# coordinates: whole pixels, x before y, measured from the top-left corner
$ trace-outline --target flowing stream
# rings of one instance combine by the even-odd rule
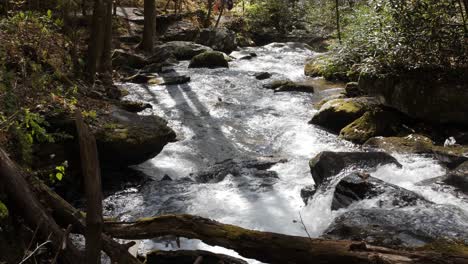
[[[336,84],[328,84],[319,80],[307,80],[303,73],[305,60],[317,54],[301,44],[272,44],[263,47],[247,48],[232,54],[235,58],[254,51],[258,56],[248,60],[233,60],[229,69],[188,69],[188,62],[184,61],[174,67],[178,74],[191,76],[191,83],[167,86],[151,85],[121,84],[131,93],[126,99],[150,102],[153,106],[153,110],[147,110],[142,114],[155,114],[165,118],[178,135],[178,141],[167,145],[158,156],[136,167],[155,180],[114,194],[105,200],[107,214],[126,220],[168,213],[189,213],[248,228],[294,235],[307,236],[304,225],[311,237],[318,237],[335,217],[352,208],[375,208],[375,201],[367,200],[354,204],[348,209],[331,211],[330,207],[333,190],[318,193],[306,207],[300,196],[300,189],[313,183],[307,162],[321,151],[356,151],[360,148],[308,123],[316,111],[313,107],[313,103],[328,95],[339,92]],[[379,167],[372,175],[383,180],[417,192],[429,200],[439,204],[453,204],[468,213],[468,203],[448,192],[438,191],[416,185],[419,181],[443,175],[446,171],[431,158],[418,155],[394,155],[404,167],[400,168],[390,165]],[[243,170],[239,175],[228,175],[220,181],[202,183],[193,181],[193,175],[205,170],[214,164],[228,160],[252,160],[266,157],[288,160],[272,166],[268,171],[276,173],[277,177],[262,177]],[[311,81],[317,88],[315,94],[299,93],[276,93],[261,86],[274,80],[287,78],[296,81]],[[138,248],[142,252],[156,248],[168,250],[178,249],[171,238],[143,242]],[[235,252],[217,247],[211,247],[197,240],[183,240],[180,244],[183,249],[204,249],[236,256]],[[254,72],[272,72],[272,78],[260,81],[253,77]],[[160,181],[167,174],[173,181]],[[258,263],[252,259],[249,263]]]

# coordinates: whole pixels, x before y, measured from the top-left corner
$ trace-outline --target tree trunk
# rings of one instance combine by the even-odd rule
[[[15,212],[24,218],[28,224],[33,229],[38,229],[38,233],[43,240],[50,239],[55,249],[61,253],[62,258],[65,263],[83,263],[83,258],[81,254],[75,247],[68,238],[66,234],[57,224],[53,218],[49,216],[45,209],[39,202],[37,198],[31,190],[20,168],[12,162],[4,150],[0,148],[0,181],[4,186],[8,186],[4,190],[15,206]]]
[[[204,23],[204,27],[207,28],[210,26],[211,22],[211,15],[214,3],[214,0],[207,0],[207,6],[208,12],[205,19]]]
[[[167,215],[126,223],[105,223],[105,232],[113,237],[125,239],[149,239],[166,235],[174,235],[194,239],[199,239],[208,244],[220,246],[234,250],[244,257],[251,258],[268,263],[316,263],[339,264],[345,263],[350,264],[367,264],[381,263],[392,264],[396,263],[419,264],[467,263],[468,255],[445,255],[433,252],[413,251],[399,251],[385,248],[369,246],[361,242],[339,241],[316,239],[249,230],[236,226],[224,224],[204,218],[188,215]]]
[[[144,23],[143,38],[141,44],[141,48],[146,52],[151,53],[153,50],[155,31],[156,33],[156,9],[155,0],[144,0]]]
[[[215,28],[217,28],[219,24],[221,18],[225,7],[225,0],[222,0],[222,3],[220,8],[221,8],[220,12],[215,25]]]
[[[82,171],[85,185],[86,201],[87,206],[86,221],[86,226],[87,226],[85,235],[86,241],[86,263],[91,264],[100,264],[102,243],[101,236],[103,227],[102,208],[102,202],[101,179],[97,148],[95,139],[84,122],[81,113],[77,110],[75,114],[75,118],[79,141]],[[108,9],[109,15],[111,15],[111,9]]]
[[[105,12],[105,21],[104,28],[103,47],[101,57],[101,67],[100,71],[103,75],[104,79],[104,83],[108,84],[112,84],[112,62],[111,58],[112,46],[112,4],[113,0],[104,0]]]
[[[91,30],[90,41],[88,47],[88,52],[87,71],[88,77],[91,82],[94,82],[97,70],[101,65],[101,56],[103,47],[104,35],[105,10],[104,7],[103,0],[95,0],[94,5]]]
[[[336,18],[337,33],[338,35],[339,43],[342,44],[341,34],[340,21],[339,3],[339,0],[335,0],[335,4]]]

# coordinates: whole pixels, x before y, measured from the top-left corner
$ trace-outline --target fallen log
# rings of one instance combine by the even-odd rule
[[[34,191],[38,196],[43,204],[48,207],[57,221],[64,226],[71,224],[73,227],[72,231],[81,234],[85,234],[86,230],[85,218],[85,214],[75,208],[53,191],[46,185],[39,180],[33,177],[28,177],[28,180]],[[101,234],[103,250],[109,257],[113,263],[126,264],[141,264],[140,261],[129,253],[128,249],[132,244],[123,245],[114,240],[109,236],[105,234]]]
[[[0,180],[5,187],[4,190],[15,206],[15,212],[24,218],[28,224],[33,229],[37,229],[39,234],[42,239],[51,241],[55,249],[60,252],[60,255],[65,263],[82,263],[83,256],[71,242],[66,233],[46,211],[32,191],[24,177],[22,170],[12,161],[4,150],[0,148]]]
[[[160,236],[173,235],[194,239],[199,239],[208,244],[220,246],[234,250],[244,257],[256,259],[263,262],[272,263],[289,263],[366,264],[382,263],[391,264],[397,263],[420,264],[455,264],[468,263],[468,255],[448,255],[435,252],[411,251],[402,251],[370,246],[360,242],[313,239],[302,237],[250,230],[232,225],[224,224],[205,218],[188,215],[166,215],[126,223],[116,222],[105,222],[104,231],[113,237],[125,239],[149,239]]]

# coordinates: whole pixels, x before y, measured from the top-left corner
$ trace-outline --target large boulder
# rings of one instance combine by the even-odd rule
[[[431,122],[446,124],[451,123],[464,125],[468,125],[468,89],[468,75],[465,68],[458,73],[453,74],[453,78],[451,78],[438,74],[443,71],[423,70],[417,70],[405,72],[398,75],[376,76],[365,75],[360,78],[359,83],[359,87],[364,91],[371,96],[375,96],[379,99],[381,103],[394,108],[412,117],[422,119]]]
[[[93,129],[96,136],[96,140],[98,148],[100,161],[105,165],[124,167],[141,163],[156,156],[163,148],[167,143],[175,141],[176,136],[173,130],[167,126],[167,121],[157,116],[144,116],[129,112],[117,108],[113,108],[108,115],[101,116],[99,122],[101,124]]]
[[[179,21],[175,23],[174,23],[167,27],[167,28],[164,33],[160,38],[161,40],[166,41],[195,41],[199,35],[200,31],[198,27],[194,26],[194,24],[190,22],[186,21]]]
[[[221,67],[228,68],[229,66],[228,62],[225,57],[223,53],[215,51],[207,51],[193,57],[189,65],[189,68],[217,68]]]
[[[466,145],[451,145],[447,146],[434,146],[433,149],[433,153],[436,158],[440,161],[445,164],[450,168],[454,168],[458,166],[466,161],[468,161],[468,146]]]
[[[374,245],[397,248],[402,247],[415,247],[436,241],[446,240],[456,243],[468,243],[468,215],[462,210],[454,206],[444,205],[428,204],[424,206],[401,208],[384,209],[380,208],[368,209],[360,209],[349,211],[336,218],[327,229],[321,237],[328,239],[341,239],[363,241]]]
[[[337,152],[325,151],[320,153],[312,159],[310,160],[309,165],[313,179],[317,186],[321,184],[331,177],[336,175],[345,169],[360,169],[365,170],[374,169],[380,165],[392,164],[401,167],[401,164],[392,156],[384,152]]]
[[[382,198],[378,200],[379,207],[386,207],[390,206],[401,207],[413,206],[424,203],[431,203],[421,196],[413,192],[392,184],[386,182],[371,176],[365,173],[354,172],[343,178],[338,184],[335,189],[331,209],[336,210],[346,208],[353,203],[361,200],[375,198],[379,196]]]
[[[432,153],[433,143],[431,139],[422,135],[416,134],[411,134],[405,137],[375,137],[371,138],[364,143],[364,147],[374,148],[383,150],[387,152],[408,153],[423,154]]]
[[[340,131],[340,137],[346,140],[356,143],[361,144],[365,143],[369,139],[378,136],[390,136],[398,134],[402,129],[401,119],[398,114],[391,111],[387,111],[379,109],[374,111],[369,111],[359,118],[355,120]]]
[[[377,101],[374,98],[363,97],[359,98],[336,99],[326,102],[314,116],[310,122],[312,124],[318,125],[337,133],[346,126],[355,120],[359,118],[366,112],[374,108],[378,105]]]
[[[314,89],[312,85],[304,83],[299,83],[288,80],[277,80],[265,85],[264,84],[264,88],[270,89],[275,91],[273,92],[299,92],[314,93]]]
[[[112,62],[113,66],[118,67],[116,68],[127,66],[125,67],[136,68],[138,69],[143,67],[147,64],[147,60],[142,56],[137,54],[128,52],[120,49],[116,49],[113,51],[112,58]]]
[[[233,51],[237,48],[236,36],[235,32],[232,31],[225,28],[203,28],[200,32],[196,42],[203,45],[211,47],[215,50],[224,52],[228,54]]]
[[[159,52],[161,53],[166,52],[171,54],[179,60],[190,60],[195,56],[204,52],[213,50],[209,47],[205,46],[192,42],[184,41],[171,41],[155,47],[155,53]]]

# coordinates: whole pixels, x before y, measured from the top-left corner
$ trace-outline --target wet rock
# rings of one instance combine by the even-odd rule
[[[375,148],[383,150],[387,152],[408,153],[423,154],[428,153],[432,153],[433,144],[432,140],[422,135],[416,134],[411,134],[405,137],[377,137],[371,138],[365,142],[364,146],[366,147]]]
[[[125,66],[138,69],[141,68],[146,65],[147,62],[145,58],[142,56],[132,53],[120,49],[116,49],[113,51],[112,58],[112,65],[118,68],[122,66]]]
[[[384,152],[337,152],[325,151],[320,153],[312,159],[310,160],[309,165],[315,184],[318,186],[331,177],[336,175],[345,169],[354,169],[369,170],[374,169],[378,166],[382,165],[391,164],[401,167],[401,164],[392,156]]]
[[[468,161],[468,146],[464,145],[452,145],[450,146],[434,146],[433,149],[433,153],[436,158],[440,161],[445,164],[450,168],[454,168],[466,161]]]
[[[165,174],[161,180],[162,181],[172,181],[172,179],[169,175]]]
[[[390,136],[398,134],[402,130],[402,126],[399,115],[391,111],[381,110],[377,110],[373,111],[369,111],[359,118],[355,120],[340,131],[340,138],[359,144],[363,144],[369,139],[373,137],[380,136]]]
[[[338,94],[333,94],[328,96],[324,98],[314,105],[314,108],[319,110],[323,105],[332,100],[337,99],[341,99],[345,98],[345,94],[343,93],[336,93]]]
[[[169,53],[173,54],[176,59],[181,60],[190,60],[195,56],[204,52],[208,51],[212,51],[212,48],[198,44],[193,42],[183,41],[171,41],[155,47],[155,50],[160,50]]]
[[[189,65],[189,68],[215,68],[222,67],[227,68],[229,67],[228,62],[225,57],[223,53],[214,51],[209,51],[200,54],[192,58],[192,59]]]
[[[154,74],[146,73],[139,73],[125,78],[123,78],[123,81],[128,82],[139,84],[144,84],[149,83],[154,84],[158,84],[162,81],[158,80],[158,78],[159,76]]]
[[[312,124],[318,125],[325,128],[337,133],[346,126],[355,120],[359,118],[367,111],[374,108],[378,105],[377,101],[373,98],[365,97],[359,98],[336,99],[326,102],[314,116],[310,122]]]
[[[312,85],[302,83],[298,83],[287,80],[277,80],[263,86],[265,88],[274,90],[274,92],[302,92],[313,93],[314,89]]]
[[[108,116],[100,116],[98,121],[101,125],[95,128],[95,132],[100,159],[103,165],[124,167],[141,163],[156,156],[163,148],[167,144],[175,141],[176,136],[173,130],[168,127],[165,120],[156,116],[143,116],[115,108],[114,107]]]
[[[374,198],[379,196],[385,194],[378,202],[379,207],[386,207],[390,206],[395,207],[402,207],[413,206],[424,203],[431,203],[421,196],[413,192],[392,184],[388,183],[364,173],[355,172],[345,177],[337,184],[334,194],[331,209],[336,210],[346,208],[353,203],[361,200]]]
[[[254,75],[257,80],[263,80],[271,78],[272,74],[267,72],[257,72],[259,73],[255,73]]]
[[[307,205],[309,200],[313,197],[317,190],[316,189],[314,185],[308,185],[301,189],[300,194],[301,197],[304,203]]]
[[[171,264],[175,263],[182,264],[192,264],[197,262],[197,258],[202,257],[203,259],[202,263],[211,264],[217,264],[221,263],[230,264],[247,264],[246,261],[229,256],[221,254],[216,254],[211,252],[199,250],[190,251],[190,250],[164,251],[157,250],[151,252],[147,254],[146,262],[144,263],[151,264]]]
[[[170,74],[166,75],[162,75],[162,80],[161,85],[176,85],[183,84],[189,82],[190,82],[191,79],[190,76],[182,75],[173,75]]]
[[[451,171],[445,176],[444,177],[443,182],[444,182],[457,188],[463,192],[464,193],[468,195],[468,161],[466,161],[460,165],[455,169]]]
[[[228,54],[233,51],[237,48],[236,36],[235,32],[232,31],[225,28],[206,28],[201,30],[196,42],[203,45],[211,47],[215,50],[224,52]]]
[[[119,102],[120,107],[124,110],[128,111],[129,112],[137,113],[145,110],[146,109],[152,109],[152,105],[148,103],[141,102],[135,101],[123,100]]]
[[[163,65],[164,64],[175,64],[179,62],[173,52],[169,49],[157,48],[155,48],[152,54],[146,59],[146,63],[147,65],[151,64],[155,64],[155,63]]]
[[[235,160],[231,159],[215,164],[211,166],[206,170],[193,175],[194,179],[198,182],[207,183],[207,182],[214,183],[220,182],[224,180],[226,176],[231,175],[235,177],[244,176],[251,176],[257,178],[278,178],[277,172],[271,171],[267,171],[276,164],[285,162],[286,161],[281,159],[267,158],[262,159],[248,160]]]
[[[119,41],[122,42],[132,44],[137,44],[141,42],[141,36],[137,35],[124,35],[126,36],[121,36],[119,37]]]
[[[441,205],[429,204],[425,206],[394,209],[359,209],[347,212],[334,220],[324,233],[323,238],[330,239],[342,239],[362,241],[378,246],[393,247],[416,247],[439,240],[443,240],[468,243],[468,217],[466,213],[457,207],[446,205]]]
[[[350,82],[346,84],[345,88],[345,92],[346,96],[350,98],[352,97],[356,97],[363,96],[364,93],[363,92],[359,87],[358,83],[356,82]]]
[[[172,24],[167,28],[165,32],[160,38],[161,40],[166,41],[195,41],[199,35],[200,31],[199,28],[195,27],[192,22],[184,21],[179,21],[177,22]]]

